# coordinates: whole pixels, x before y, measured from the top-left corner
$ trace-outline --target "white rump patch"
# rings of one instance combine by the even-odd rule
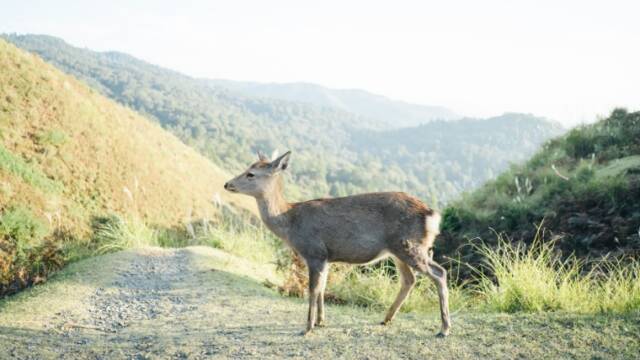
[[[438,212],[434,212],[433,214],[426,217],[426,230],[428,235],[431,236],[437,236],[440,232],[440,228],[441,216]]]

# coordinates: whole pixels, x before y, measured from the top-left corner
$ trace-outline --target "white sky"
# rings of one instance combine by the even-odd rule
[[[568,125],[595,120],[596,115],[606,115],[615,105],[637,110],[640,102],[640,1],[386,1],[244,1],[58,1],[0,0],[0,32],[39,33],[59,36],[74,45],[97,50],[118,50],[192,76],[268,82],[307,81],[335,88],[360,88],[396,99],[431,105],[442,105],[466,116],[489,116],[509,111],[526,112],[549,117]]]

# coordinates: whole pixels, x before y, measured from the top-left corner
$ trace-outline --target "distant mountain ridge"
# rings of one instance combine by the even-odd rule
[[[244,95],[315,104],[316,105],[332,107],[384,122],[388,126],[394,128],[416,126],[434,120],[451,120],[463,118],[451,110],[440,106],[431,106],[414,104],[402,101],[392,100],[386,97],[358,89],[332,89],[316,84],[302,82],[292,83],[269,83],[247,82],[217,79],[206,79],[205,82],[213,86],[226,88],[230,90]]]

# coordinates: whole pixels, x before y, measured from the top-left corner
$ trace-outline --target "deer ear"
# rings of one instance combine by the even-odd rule
[[[270,163],[270,167],[274,170],[278,171],[287,169],[291,152],[289,151],[288,151],[282,155],[274,160]]]
[[[263,162],[268,162],[269,160],[262,152],[258,150],[257,153],[259,160]]]

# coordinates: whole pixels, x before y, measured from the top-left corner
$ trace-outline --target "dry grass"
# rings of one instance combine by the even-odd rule
[[[12,207],[25,206],[38,221],[48,225],[50,231],[39,240],[49,239],[64,249],[77,253],[73,248],[91,247],[92,238],[92,221],[96,218],[116,214],[124,218],[135,218],[155,228],[182,226],[188,213],[193,218],[209,217],[219,210],[212,200],[216,192],[224,203],[254,211],[255,205],[249,198],[231,195],[223,191],[223,184],[230,176],[161,128],[138,114],[99,95],[89,87],[49,65],[36,56],[22,51],[0,39],[0,214]]]

